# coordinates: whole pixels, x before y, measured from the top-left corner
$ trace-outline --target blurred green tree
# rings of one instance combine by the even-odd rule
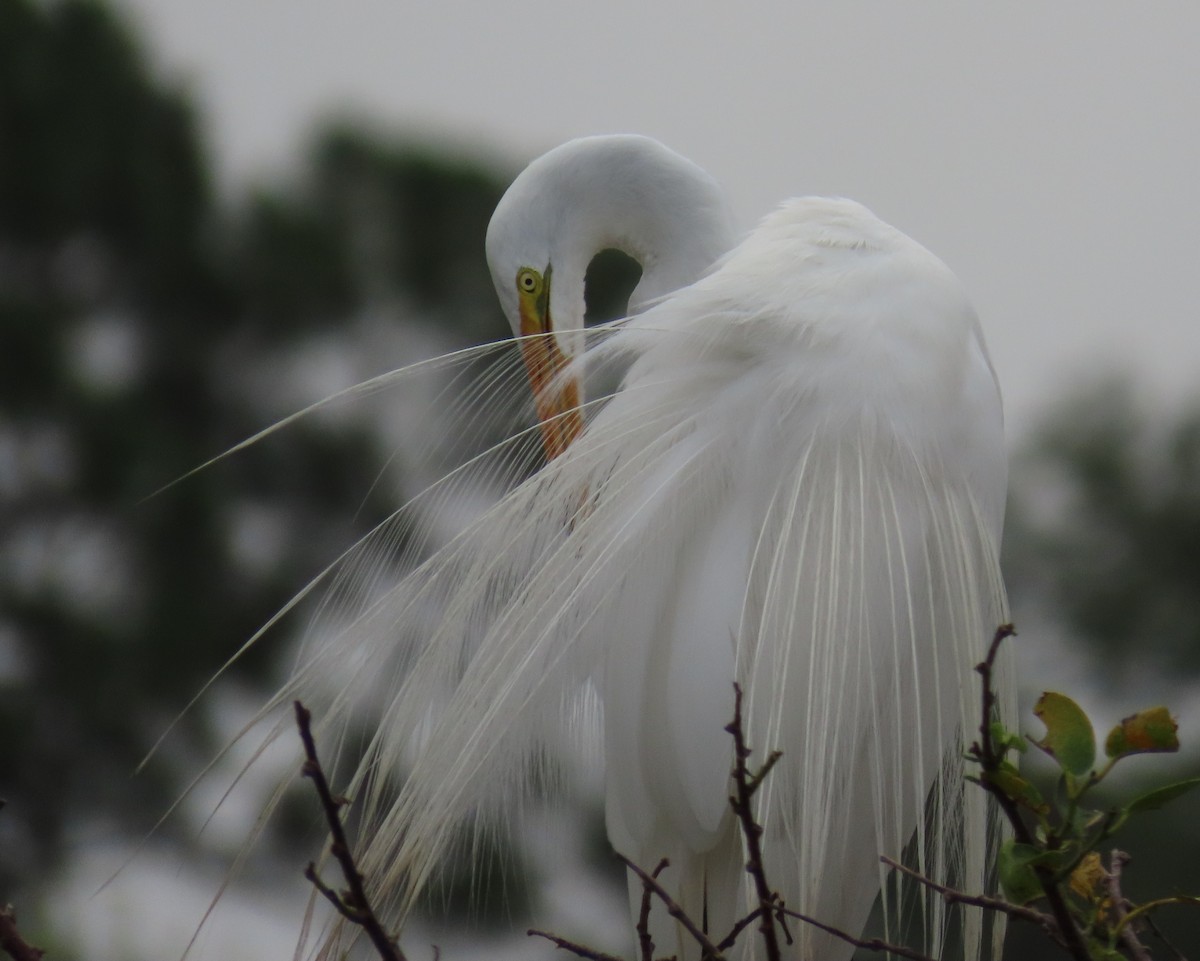
[[[7,892],[50,874],[69,824],[98,823],[141,834],[178,792],[185,765],[161,765],[131,779],[138,759],[218,665],[354,536],[395,509],[391,491],[371,487],[390,451],[371,417],[312,420],[154,498],[148,495],[281,415],[270,385],[309,344],[347,352],[355,318],[371,310],[398,324],[435,325],[444,346],[495,338],[504,332],[483,261],[481,238],[502,183],[480,167],[338,127],[317,137],[298,185],[262,191],[227,210],[216,203],[192,105],[184,92],[154,76],[126,26],[100,2],[0,0],[0,565],[0,795],[10,800],[0,820],[0,886]],[[210,757],[214,738],[203,711],[190,713],[171,751]],[[254,650],[235,667],[248,681],[262,681],[270,658]],[[376,374],[399,361],[373,357]]]
[[[1113,379],[1079,391],[1047,414],[1017,466],[1013,523],[1008,531],[1010,580],[1015,592],[1037,596],[1041,606],[1101,657],[1116,678],[1139,664],[1179,676],[1200,674],[1200,449],[1200,409],[1186,410],[1168,422],[1143,408],[1129,384]]]
[[[1005,535],[1005,571],[1019,627],[1027,627],[1025,643],[1035,643],[1043,625],[1068,638],[1090,663],[1092,679],[1110,696],[1134,683],[1147,708],[1156,699],[1181,715],[1192,704],[1200,663],[1200,407],[1186,408],[1169,415],[1142,402],[1131,384],[1116,377],[1078,388],[1048,410],[1014,462],[1008,526]],[[1124,888],[1135,900],[1197,891],[1200,832],[1191,798],[1137,820],[1115,841],[1136,858],[1124,875]],[[1189,743],[1185,732],[1180,761],[1142,762],[1143,777],[1165,781],[1200,775],[1200,744]],[[1200,944],[1200,912],[1171,908],[1157,920],[1174,945],[1185,951]],[[1040,934],[1017,924],[1011,936],[1007,956],[1014,961],[1058,957]],[[1112,788],[1114,803],[1138,794],[1139,786]],[[1022,730],[1038,728],[1023,717]],[[1038,678],[1026,678],[1026,686],[1040,685]]]

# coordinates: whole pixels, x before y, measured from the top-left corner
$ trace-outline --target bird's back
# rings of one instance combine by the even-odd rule
[[[576,533],[622,530],[603,552],[611,570],[594,577],[595,648],[604,647],[608,826],[615,847],[649,867],[668,856],[685,906],[719,932],[753,907],[736,827],[728,810],[734,678],[747,688],[748,733],[760,759],[771,749],[785,752],[760,798],[771,876],[791,906],[851,931],[860,930],[879,886],[878,854],[900,856],[936,783],[941,810],[923,844],[922,865],[933,874],[982,874],[985,829],[980,798],[958,796],[959,782],[937,779],[944,760],[953,768],[974,704],[970,670],[1005,610],[996,562],[1006,476],[999,399],[973,313],[951,273],[925,250],[849,201],[800,200],[775,213],[711,275],[640,318],[628,331],[639,352],[622,389],[590,427],[576,456],[618,448],[622,457],[589,481],[593,506]],[[811,928],[799,933],[799,957],[848,955]]]
[[[882,880],[877,854],[900,855],[915,830],[918,867],[935,877],[974,888],[982,884],[988,835],[981,791],[962,793],[957,770],[964,733],[975,724],[971,669],[1005,610],[997,560],[1005,475],[999,398],[974,315],[950,272],[924,249],[847,200],[801,200],[783,206],[703,279],[600,335],[583,363],[593,369],[618,356],[629,364],[623,383],[607,400],[590,401],[588,426],[566,451],[513,490],[352,626],[366,666],[395,648],[395,626],[432,607],[439,616],[405,670],[361,771],[406,769],[407,779],[395,800],[378,789],[363,816],[377,826],[360,864],[384,900],[409,909],[464,820],[495,803],[514,807],[548,752],[547,738],[575,725],[595,688],[604,700],[607,823],[613,845],[649,870],[665,855],[674,863],[669,879],[687,909],[717,934],[752,907],[741,842],[728,811],[734,680],[746,690],[746,733],[759,759],[776,748],[785,754],[756,798],[770,879],[790,906],[849,930],[860,930]],[[794,958],[849,956],[812,928],[795,927]],[[696,954],[661,910],[655,909],[657,954]],[[942,906],[925,904],[930,931],[942,930]]]

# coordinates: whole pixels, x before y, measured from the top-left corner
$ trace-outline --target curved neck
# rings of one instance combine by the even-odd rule
[[[643,274],[631,297],[630,311],[637,311],[651,301],[695,281],[732,246],[733,232],[723,194],[714,180],[700,168],[650,138],[623,135],[583,138],[554,149],[530,165],[514,182],[497,207],[488,231],[488,259],[500,299],[511,321],[515,315],[514,277],[519,267],[554,268],[549,306],[556,330],[565,336],[564,347],[573,355],[578,355],[578,332],[583,328],[585,273],[593,257],[603,249],[616,248],[640,263]]]

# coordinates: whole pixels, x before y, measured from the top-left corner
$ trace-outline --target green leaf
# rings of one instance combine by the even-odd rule
[[[998,871],[1000,883],[1005,897],[1011,902],[1022,905],[1034,900],[1044,893],[1033,867],[1043,853],[1031,845],[1021,844],[1009,839],[1001,847],[998,857]]]
[[[1000,769],[985,775],[986,779],[1000,789],[1006,796],[1038,813],[1048,813],[1050,809],[1035,786],[1020,776],[1012,765],[1006,765]]]
[[[1043,740],[1033,742],[1057,761],[1062,769],[1068,773],[1080,777],[1084,776],[1091,771],[1095,758],[1095,735],[1090,720],[1076,702],[1064,695],[1054,692],[1045,692],[1035,706],[1034,713],[1045,725],[1047,730]]]
[[[1026,740],[1023,735],[1007,730],[999,721],[992,721],[989,732],[994,744],[1002,753],[1012,749],[1024,754],[1026,748]]]
[[[1125,718],[1109,733],[1105,743],[1105,750],[1108,756],[1115,759],[1135,754],[1173,752],[1179,749],[1177,730],[1178,726],[1165,707],[1155,707]]]
[[[1129,813],[1157,810],[1176,798],[1181,796],[1200,785],[1200,776],[1155,789],[1137,798],[1128,805],[1125,810]]]

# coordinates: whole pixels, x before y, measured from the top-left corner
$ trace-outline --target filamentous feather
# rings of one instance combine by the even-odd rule
[[[566,732],[586,724],[596,695],[603,706],[606,821],[613,847],[648,869],[669,857],[664,882],[691,916],[721,936],[756,904],[739,829],[729,809],[734,680],[745,689],[745,731],[760,760],[773,749],[784,754],[755,799],[769,877],[790,907],[847,931],[859,932],[887,878],[878,855],[905,856],[933,880],[982,891],[997,831],[979,790],[962,788],[962,751],[980,721],[972,669],[1007,610],[997,561],[1007,479],[999,396],[976,316],[951,272],[925,249],[851,201],[810,198],[788,202],[697,280],[572,348],[570,373],[619,364],[626,372],[612,395],[584,400],[586,427],[565,452],[519,483],[447,544],[389,587],[377,578],[394,546],[386,528],[367,540],[339,576],[362,595],[358,614],[304,654],[282,698],[314,698],[328,739],[340,743],[363,689],[379,693],[384,705],[351,792],[362,791],[364,833],[359,857],[374,894],[394,916],[406,916],[461,827],[515,810]],[[789,958],[837,961],[851,948],[816,928],[795,924]],[[919,899],[918,933],[935,955],[953,926],[940,899]],[[652,915],[657,954],[694,958],[699,951],[663,910]],[[985,925],[972,908],[957,926],[966,957],[979,958]],[[519,478],[530,452],[529,439],[493,452],[505,473]],[[756,955],[752,928],[734,954]],[[332,697],[320,697],[331,673],[342,679]],[[884,907],[896,925],[896,897]]]

